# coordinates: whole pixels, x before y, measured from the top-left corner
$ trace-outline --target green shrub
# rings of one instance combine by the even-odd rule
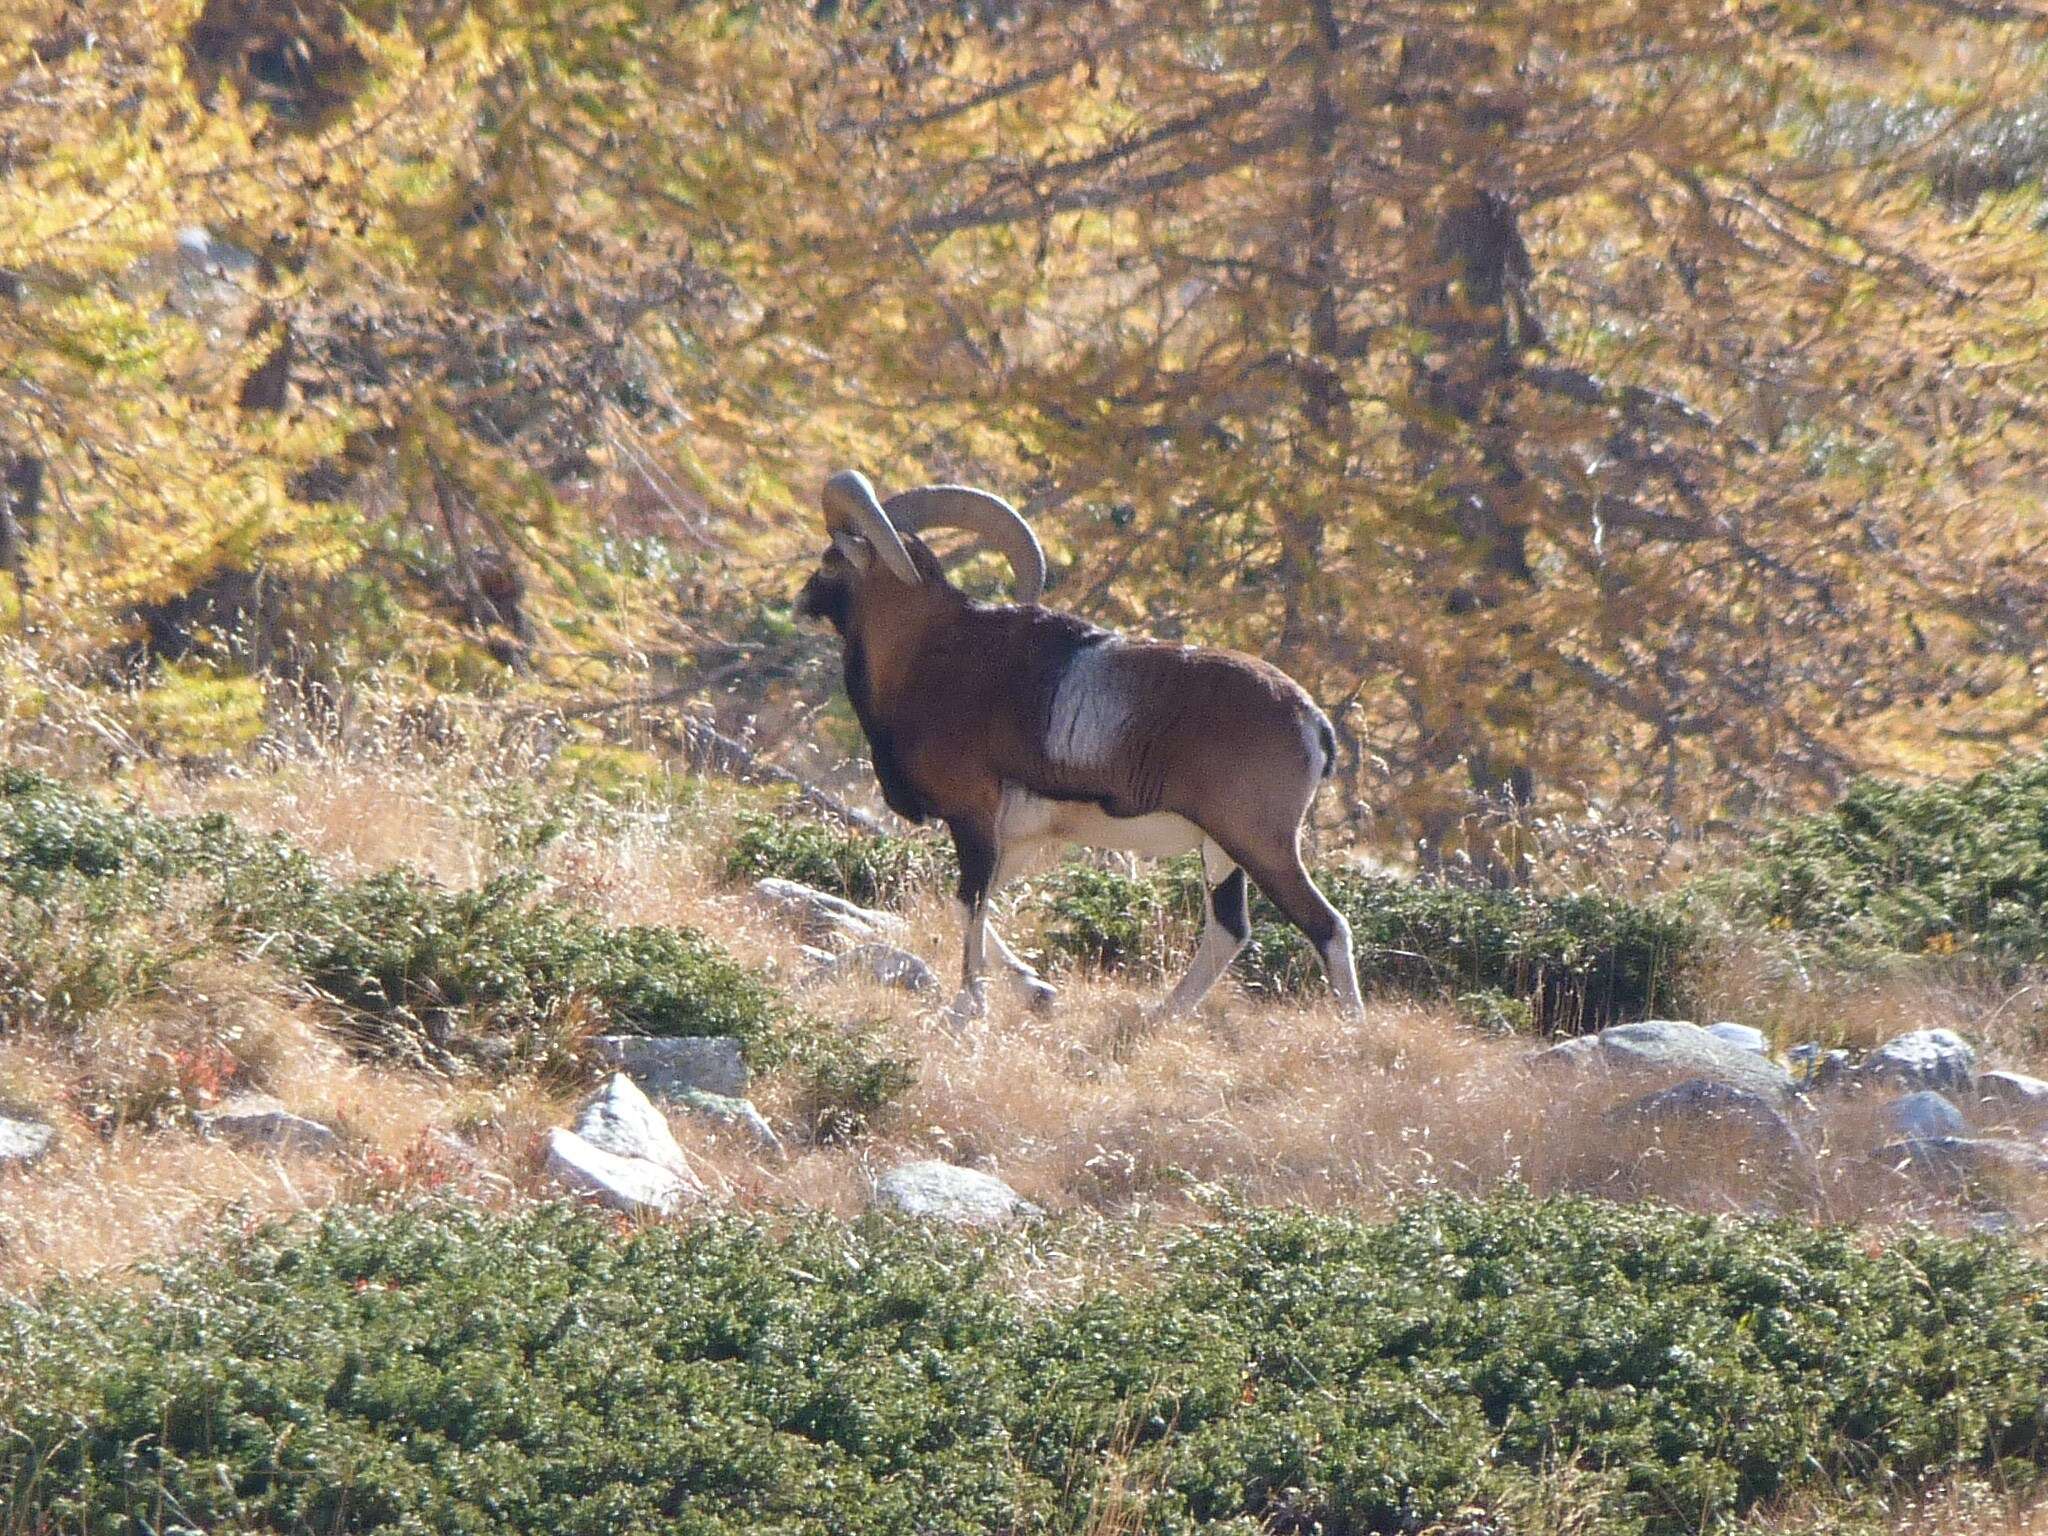
[[[0,1037],[27,1029],[69,1028],[117,1004],[149,996],[164,983],[179,956],[139,913],[104,900],[90,882],[75,879],[34,899],[0,886]]]
[[[0,768],[0,886],[32,898],[52,891],[69,875],[125,882],[137,904],[153,901],[167,881],[232,856],[250,840],[224,815],[166,819],[140,810],[112,808],[38,773]]]
[[[1740,910],[1849,946],[1914,952],[1966,950],[2009,961],[2033,962],[2048,959],[2048,755],[2021,759],[1963,782],[1914,787],[1869,778],[1857,780],[1833,809],[1787,822],[1765,837],[1722,885]]]
[[[1528,1004],[1535,1025],[1550,1033],[1571,1032],[1669,1011],[1680,1003],[1685,972],[1703,945],[1696,926],[1672,906],[1587,894],[1554,897],[1437,885],[1327,870],[1318,882],[1352,925],[1361,985],[1437,996],[1490,992]],[[1056,961],[1107,969],[1134,967],[1160,972],[1185,964],[1195,942],[1203,897],[1198,859],[1168,861],[1138,879],[1078,864],[1059,870],[1047,890],[1044,947]],[[1261,897],[1254,900],[1252,938],[1235,969],[1256,990],[1293,994],[1320,983],[1321,966],[1304,938]]]
[[[1857,1234],[1508,1194],[1483,1203],[1431,1200],[1386,1225],[1270,1212],[1158,1237],[1119,1227],[1074,1250],[1075,1235],[965,1236],[906,1223],[806,1220],[776,1232],[737,1217],[629,1233],[559,1207],[507,1217],[447,1206],[371,1214],[344,1209],[174,1265],[152,1291],[49,1290],[0,1325],[0,1485],[9,1529],[540,1532],[1052,1533],[1111,1528],[1165,1533],[1380,1532],[1486,1528],[1471,1511],[1534,1506],[1542,1481],[1565,1472],[1587,1536],[1670,1536],[1725,1528],[1756,1507],[1850,1484],[1872,1490],[1978,1473],[2024,1489],[2048,1457],[2048,1269],[2008,1242],[1904,1236],[1878,1251]],[[1112,1254],[1142,1283],[1021,1299],[1004,1281],[1023,1262],[1099,1272]]]
[[[884,1128],[903,1096],[917,1083],[916,1062],[880,1052],[872,1027],[840,1028],[816,1025],[793,1036],[791,1055],[800,1085],[794,1108],[796,1117],[814,1143],[830,1145],[852,1142]]]
[[[259,903],[240,910],[239,921],[279,933],[291,966],[343,1006],[366,1014],[415,1023],[440,1038],[458,1024],[494,1034],[532,1027],[573,1000],[593,1013],[592,1025],[611,1031],[657,1035],[733,1035],[753,1046],[765,1044],[776,1016],[774,995],[708,939],[690,930],[655,927],[608,928],[582,908],[535,898],[531,876],[503,875],[473,890],[451,891],[402,866],[361,879],[292,892],[271,911]]]
[[[1103,971],[1134,969],[1160,974],[1184,958],[1202,921],[1205,896],[1198,855],[1160,862],[1138,876],[1075,861],[1062,865],[1045,882],[1041,904],[1045,913],[1040,942],[1053,964]]]
[[[114,810],[39,776],[10,773],[0,780],[0,886],[11,892],[5,930],[22,953],[34,932],[62,933],[60,896],[90,918],[81,931],[114,934],[113,914],[161,906],[175,885],[199,910],[221,942],[242,943],[291,968],[370,1027],[366,1035],[411,1055],[430,1055],[456,1033],[535,1034],[574,1009],[595,1029],[657,1035],[733,1035],[758,1054],[769,1046],[781,1013],[780,999],[709,939],[689,929],[607,926],[582,908],[538,897],[529,876],[500,877],[472,891],[449,891],[404,866],[352,880],[333,881],[302,851],[280,837],[253,837],[225,817],[161,818],[142,811]],[[65,971],[80,996],[101,1000],[137,986],[127,947],[81,956]],[[0,963],[0,1007],[17,978]]]
[[[775,877],[793,880],[867,906],[887,906],[901,903],[915,890],[951,879],[952,861],[949,846],[934,838],[866,834],[834,827],[804,814],[778,816],[750,810],[738,818],[739,830],[726,851],[725,878],[736,881]]]
[[[223,871],[268,849],[221,816],[167,819],[132,809],[112,808],[34,772],[0,768],[0,1032],[29,1028],[69,1028],[106,1009],[151,995],[206,936],[180,930],[170,895],[182,881],[223,878]]]
[[[1511,996],[1498,990],[1486,989],[1458,994],[1454,1001],[1458,1015],[1468,1026],[1488,1035],[1503,1037],[1533,1033],[1536,1027],[1534,1006],[1526,999]]]

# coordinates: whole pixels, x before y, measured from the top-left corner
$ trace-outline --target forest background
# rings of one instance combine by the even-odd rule
[[[825,473],[853,463],[890,488],[933,478],[987,483],[1023,506],[1050,548],[1050,600],[1103,622],[1257,651],[1298,675],[1339,725],[1342,791],[1323,806],[1344,837],[1500,880],[1520,872],[1548,817],[1649,821],[1681,838],[1822,800],[1858,769],[1957,775],[2048,739],[2047,375],[2048,15],[2001,0],[1882,4],[1167,0],[787,5],[600,0],[9,0],[0,70],[0,707],[16,720],[88,691],[107,749],[206,759],[247,747],[281,720],[344,733],[361,692],[560,712],[597,730],[651,699],[813,777],[864,782],[830,644],[790,622]],[[993,562],[963,567],[970,590],[1002,593]]]

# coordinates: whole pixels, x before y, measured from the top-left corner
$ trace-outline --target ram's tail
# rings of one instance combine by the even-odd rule
[[[1324,780],[1330,779],[1334,774],[1337,762],[1337,743],[1333,727],[1327,716],[1318,709],[1315,714],[1315,721],[1319,739],[1324,753],[1324,761],[1320,777]]]

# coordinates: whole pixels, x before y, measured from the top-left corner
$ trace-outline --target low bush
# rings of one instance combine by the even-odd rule
[[[1318,881],[1352,925],[1361,985],[1445,997],[1484,992],[1526,1004],[1534,1026],[1551,1033],[1567,1033],[1670,1011],[1681,1003],[1686,972],[1704,943],[1696,926],[1673,906],[1588,894],[1555,897],[1437,885],[1327,870]],[[1076,864],[1056,872],[1047,889],[1043,944],[1055,961],[1107,969],[1138,967],[1161,972],[1186,963],[1198,932],[1203,899],[1199,861],[1173,860],[1138,878]],[[1252,939],[1237,963],[1237,974],[1254,989],[1292,994],[1318,983],[1322,970],[1308,943],[1262,898],[1254,898]]]
[[[872,1025],[831,1025],[814,1022],[811,1028],[792,1034],[791,1059],[799,1086],[792,1112],[811,1142],[824,1145],[850,1143],[886,1128],[904,1096],[917,1082],[916,1062],[886,1053]]]
[[[1119,1228],[1070,1253],[1062,1236],[960,1236],[909,1224],[807,1220],[779,1233],[739,1218],[620,1234],[609,1222],[556,1207],[506,1218],[454,1207],[338,1212],[175,1265],[148,1293],[50,1289],[0,1325],[0,1504],[9,1528],[504,1532],[976,1532],[1347,1533],[1506,1529],[1495,1518],[1568,1483],[1576,1529],[1592,1536],[1669,1536],[1726,1528],[1762,1503],[1848,1485],[1875,1490],[1972,1473],[2025,1489],[2048,1457],[2048,1269],[2007,1242],[1903,1237],[1882,1250],[1851,1233],[1511,1195],[1420,1204],[1389,1225],[1266,1212],[1165,1237]],[[1029,1260],[1064,1267],[1139,1260],[1143,1284],[1095,1286],[1073,1300],[1023,1299],[1003,1279]]]
[[[233,855],[250,841],[225,815],[164,819],[141,810],[113,808],[35,772],[0,768],[0,886],[28,897],[46,897],[74,875],[121,884],[101,887],[102,900],[122,893],[131,896],[133,905],[148,905],[160,895],[163,883]]]
[[[1786,927],[1850,946],[1912,953],[1970,951],[2003,961],[2048,961],[2048,755],[2020,759],[1962,782],[1911,786],[1869,778],[1857,780],[1832,809],[1787,822],[1759,841],[1735,872],[1718,882],[1737,908]]]
[[[74,880],[35,899],[0,886],[0,1036],[28,1029],[70,1029],[107,1009],[151,995],[164,983],[181,955],[143,915],[100,900],[87,882]]]
[[[738,829],[726,852],[725,877],[733,881],[774,877],[793,880],[870,907],[899,904],[915,890],[952,879],[953,863],[949,845],[933,837],[865,834],[832,826],[805,815],[775,815],[750,810],[738,817]]]
[[[0,768],[0,1033],[26,1029],[69,1029],[108,1009],[150,997],[202,940],[170,910],[169,892],[182,880],[219,868],[249,843],[226,817],[164,818],[103,805],[37,773]]]
[[[608,927],[587,910],[540,896],[530,876],[503,876],[470,891],[449,891],[407,867],[336,881],[285,838],[251,836],[226,817],[168,818],[106,807],[46,778],[12,773],[0,780],[0,887],[10,893],[4,915],[15,953],[34,953],[26,927],[55,934],[68,903],[91,919],[71,925],[102,936],[119,933],[109,914],[161,907],[176,889],[220,941],[255,948],[303,977],[368,1027],[364,1036],[404,1055],[432,1057],[457,1034],[542,1035],[570,1014],[590,1029],[654,1035],[736,1035],[758,1055],[770,1044],[783,1010],[779,998],[709,939],[687,928]],[[79,977],[73,989],[98,1000],[135,987],[122,952],[60,973]],[[0,961],[0,994],[16,981]]]
[[[472,890],[451,891],[402,866],[356,880],[287,893],[284,903],[268,906],[260,895],[236,912],[239,922],[279,933],[287,963],[338,1003],[361,1013],[416,1024],[438,1041],[458,1027],[496,1035],[529,1029],[574,1002],[586,1010],[592,1030],[657,1035],[732,1035],[757,1048],[767,1042],[777,1011],[774,996],[714,943],[691,930],[659,927],[608,928],[582,908],[538,898],[530,875],[500,876]]]
[[[1041,945],[1052,964],[1101,971],[1138,970],[1159,974],[1184,960],[1203,919],[1204,890],[1199,856],[1163,861],[1136,875],[1081,862],[1064,863],[1043,880]]]

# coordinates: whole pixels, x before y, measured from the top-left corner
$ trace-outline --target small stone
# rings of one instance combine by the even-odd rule
[[[1895,1099],[1883,1107],[1883,1119],[1894,1135],[1908,1139],[1920,1139],[1966,1136],[1968,1128],[1962,1112],[1946,1097],[1931,1090],[1921,1090]]]
[[[2048,1123],[2048,1081],[2016,1072],[1996,1070],[1982,1073],[1975,1078],[1974,1087],[1981,1107],[1991,1110],[2001,1118],[2029,1126]]]
[[[546,1153],[547,1170],[568,1188],[615,1209],[638,1215],[664,1215],[672,1213],[692,1191],[678,1174],[644,1158],[621,1156],[593,1145],[573,1131],[557,1127],[549,1132]]]
[[[754,1104],[749,1100],[686,1089],[674,1100],[679,1106],[729,1128],[746,1132],[763,1149],[779,1157],[785,1155],[785,1148],[776,1132]]]
[[[996,1176],[931,1159],[900,1165],[876,1181],[874,1202],[908,1215],[971,1225],[1000,1225],[1014,1220],[1032,1220],[1044,1214],[1041,1208],[1023,1198],[1005,1182]]]
[[[1863,1080],[1890,1082],[1906,1088],[1953,1089],[1967,1086],[1974,1071],[1976,1052],[1957,1032],[1944,1028],[1914,1030],[1891,1039],[1867,1056],[1857,1071]]]
[[[203,1133],[247,1144],[283,1150],[322,1152],[333,1150],[339,1143],[338,1133],[327,1125],[289,1112],[278,1100],[261,1095],[239,1098],[196,1117]]]
[[[642,1159],[655,1164],[694,1184],[694,1176],[663,1115],[627,1076],[614,1073],[584,1105],[574,1125],[574,1132],[591,1145],[614,1156]]]
[[[1769,1056],[1769,1042],[1763,1032],[1755,1027],[1732,1022],[1717,1022],[1707,1026],[1707,1033],[1740,1049],[1759,1056]]]
[[[900,916],[867,908],[831,894],[794,881],[771,877],[758,880],[753,889],[758,900],[798,917],[805,938],[814,942],[828,939],[848,944],[896,940],[908,934],[908,924]]]
[[[804,985],[814,985],[862,977],[912,993],[928,995],[940,991],[940,979],[930,966],[919,956],[894,944],[872,942],[858,944],[839,955],[829,955],[804,978]]]
[[[743,1098],[751,1081],[739,1041],[731,1037],[658,1037],[631,1035],[603,1035],[591,1039],[591,1052],[603,1063],[625,1073],[645,1091],[663,1097],[674,1097],[690,1090]]]
[[[0,1112],[0,1169],[31,1166],[45,1156],[55,1141],[55,1128],[41,1122]]]

